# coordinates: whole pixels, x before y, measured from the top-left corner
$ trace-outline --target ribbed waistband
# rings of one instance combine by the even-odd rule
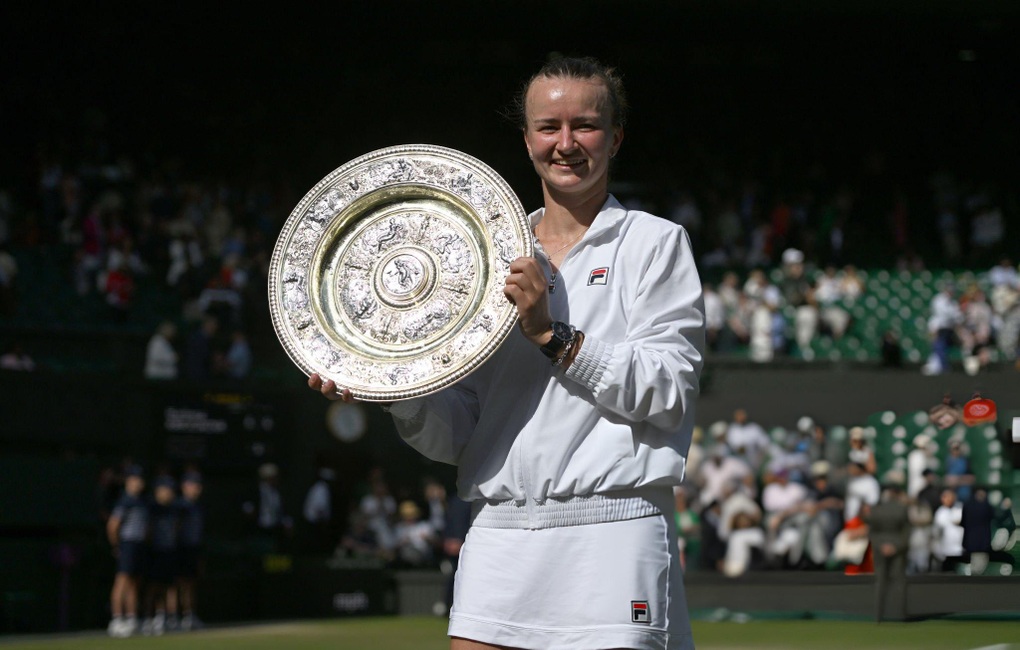
[[[485,528],[516,529],[540,529],[612,522],[670,513],[673,508],[673,493],[671,487],[665,487],[563,497],[550,497],[542,501],[532,499],[499,501],[477,500],[472,503],[472,525]]]

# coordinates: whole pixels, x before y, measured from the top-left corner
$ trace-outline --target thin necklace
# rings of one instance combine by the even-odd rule
[[[578,236],[551,253],[546,254],[550,261],[550,267],[551,275],[548,287],[549,293],[553,293],[558,275],[558,271],[553,268],[552,261],[552,257],[579,240],[587,231],[591,226],[584,228]],[[541,244],[541,240],[538,236],[536,231],[535,236],[537,241]]]

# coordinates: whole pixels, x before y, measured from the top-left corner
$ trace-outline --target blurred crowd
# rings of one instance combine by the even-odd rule
[[[242,512],[252,525],[251,529],[265,542],[263,550],[288,549],[306,553],[369,561],[399,568],[439,567],[451,558],[450,546],[457,538],[462,541],[468,525],[468,514],[464,503],[454,496],[449,496],[443,484],[429,476],[422,479],[420,491],[402,487],[398,493],[392,489],[381,467],[373,467],[354,488],[346,491],[341,489],[336,471],[328,466],[318,468],[300,506],[300,511],[287,505],[280,490],[280,469],[275,463],[265,463],[258,470],[258,488],[252,499],[244,503]]]
[[[1010,258],[1004,258],[987,273],[987,282],[990,287],[990,296],[976,283],[967,285],[959,296],[953,283],[944,283],[931,302],[927,327],[933,342],[931,355],[922,370],[926,374],[932,375],[944,373],[950,369],[950,351],[955,347],[959,347],[965,371],[974,376],[998,354],[1006,360],[1016,361],[1018,340],[1020,336],[1020,274]]]
[[[807,272],[803,251],[791,248],[784,251],[781,259],[779,283],[773,283],[765,270],[755,269],[749,272],[743,283],[736,271],[726,271],[717,287],[707,281],[704,285],[707,341],[711,350],[724,353],[747,348],[751,359],[758,362],[766,362],[797,350],[802,358],[810,360],[814,355],[811,344],[820,334],[839,341],[846,334],[851,322],[850,308],[864,294],[865,286],[854,265],[846,265],[840,269],[831,264],[817,274]],[[787,307],[793,310],[792,337],[784,311]]]
[[[145,376],[158,379],[223,377],[244,378],[251,373],[254,361],[251,341],[253,330],[264,329],[264,296],[271,248],[279,227],[290,208],[277,190],[254,183],[229,183],[225,181],[195,181],[168,162],[143,171],[126,157],[104,164],[69,165],[61,160],[44,156],[40,160],[38,195],[17,209],[6,194],[0,204],[0,304],[7,315],[17,312],[19,292],[40,291],[31,277],[20,277],[11,249],[44,251],[47,265],[56,268],[81,300],[99,299],[105,305],[106,321],[94,323],[97,330],[112,324],[153,321],[153,313],[136,314],[143,291],[159,306],[154,335],[148,346]]]
[[[103,301],[107,325],[142,321],[152,329],[144,371],[152,379],[245,378],[258,368],[256,354],[260,343],[274,344],[265,316],[265,286],[273,241],[298,196],[287,185],[203,178],[170,161],[141,164],[131,158],[93,152],[72,165],[64,156],[40,153],[35,197],[16,199],[0,190],[0,314],[17,313],[19,293],[40,290],[18,274],[17,250],[42,249],[81,299]],[[704,178],[700,191],[677,189],[664,198],[621,181],[619,191],[630,207],[644,207],[685,226],[691,235],[704,281],[709,344],[719,354],[738,352],[762,363],[792,353],[810,361],[816,354],[813,342],[825,336],[835,343],[852,331],[851,309],[865,295],[865,285],[855,265],[878,249],[886,252],[880,266],[917,271],[926,265],[915,246],[938,234],[926,249],[939,266],[988,269],[1006,253],[1009,196],[992,185],[959,178],[945,171],[932,174],[923,190],[906,191],[895,185],[880,154],[863,160],[860,182],[838,181],[821,166],[788,166],[739,182],[722,168]],[[989,296],[976,287],[961,287],[963,296],[935,299],[929,308],[933,352],[925,371],[933,375],[949,367],[948,351],[958,346],[970,372],[989,364],[996,345],[1006,360],[1014,361],[1020,321],[1020,281],[1013,263],[1004,258],[989,274],[993,287]],[[902,363],[896,333],[880,332],[881,355],[887,366]],[[14,341],[3,341],[7,354],[32,354]],[[138,314],[138,303],[158,304],[159,313]]]
[[[952,438],[944,461],[939,461],[934,441],[922,433],[915,437],[905,470],[892,469],[880,476],[866,428],[851,427],[846,444],[830,435],[825,427],[805,416],[794,430],[771,436],[739,408],[730,422],[718,422],[705,435],[699,430],[692,445],[684,485],[676,489],[677,523],[687,571],[714,571],[734,578],[750,570],[784,569],[842,569],[849,574],[873,572],[875,551],[868,534],[874,532],[874,511],[885,503],[897,505],[897,516],[882,519],[883,533],[892,533],[887,549],[902,557],[906,572],[955,571],[981,573],[992,560],[1012,568],[1014,558],[1003,550],[1012,534],[1016,527],[1008,497],[991,504],[986,486],[977,485],[969,465],[965,440]]]

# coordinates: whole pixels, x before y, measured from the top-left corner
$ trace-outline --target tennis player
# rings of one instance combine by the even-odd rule
[[[449,627],[452,650],[501,649],[693,649],[673,519],[673,488],[683,478],[703,360],[704,320],[701,286],[687,234],[682,227],[646,213],[625,209],[608,191],[610,162],[622,145],[627,104],[620,76],[593,59],[561,58],[547,64],[525,84],[518,101],[525,146],[543,186],[544,207],[530,215],[537,253],[512,262],[504,293],[517,307],[520,325],[484,365],[460,382],[431,396],[394,403],[389,408],[401,437],[429,458],[458,465],[458,493],[473,504],[473,523],[462,548]],[[352,400],[350,392],[313,374],[308,385],[333,399]]]

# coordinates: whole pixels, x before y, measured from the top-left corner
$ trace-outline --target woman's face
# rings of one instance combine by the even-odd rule
[[[613,126],[605,86],[597,80],[541,77],[532,83],[526,96],[525,112],[526,116],[525,142],[535,168],[548,192],[574,195],[605,192],[608,184],[609,159],[617,150],[623,138],[623,128]]]

